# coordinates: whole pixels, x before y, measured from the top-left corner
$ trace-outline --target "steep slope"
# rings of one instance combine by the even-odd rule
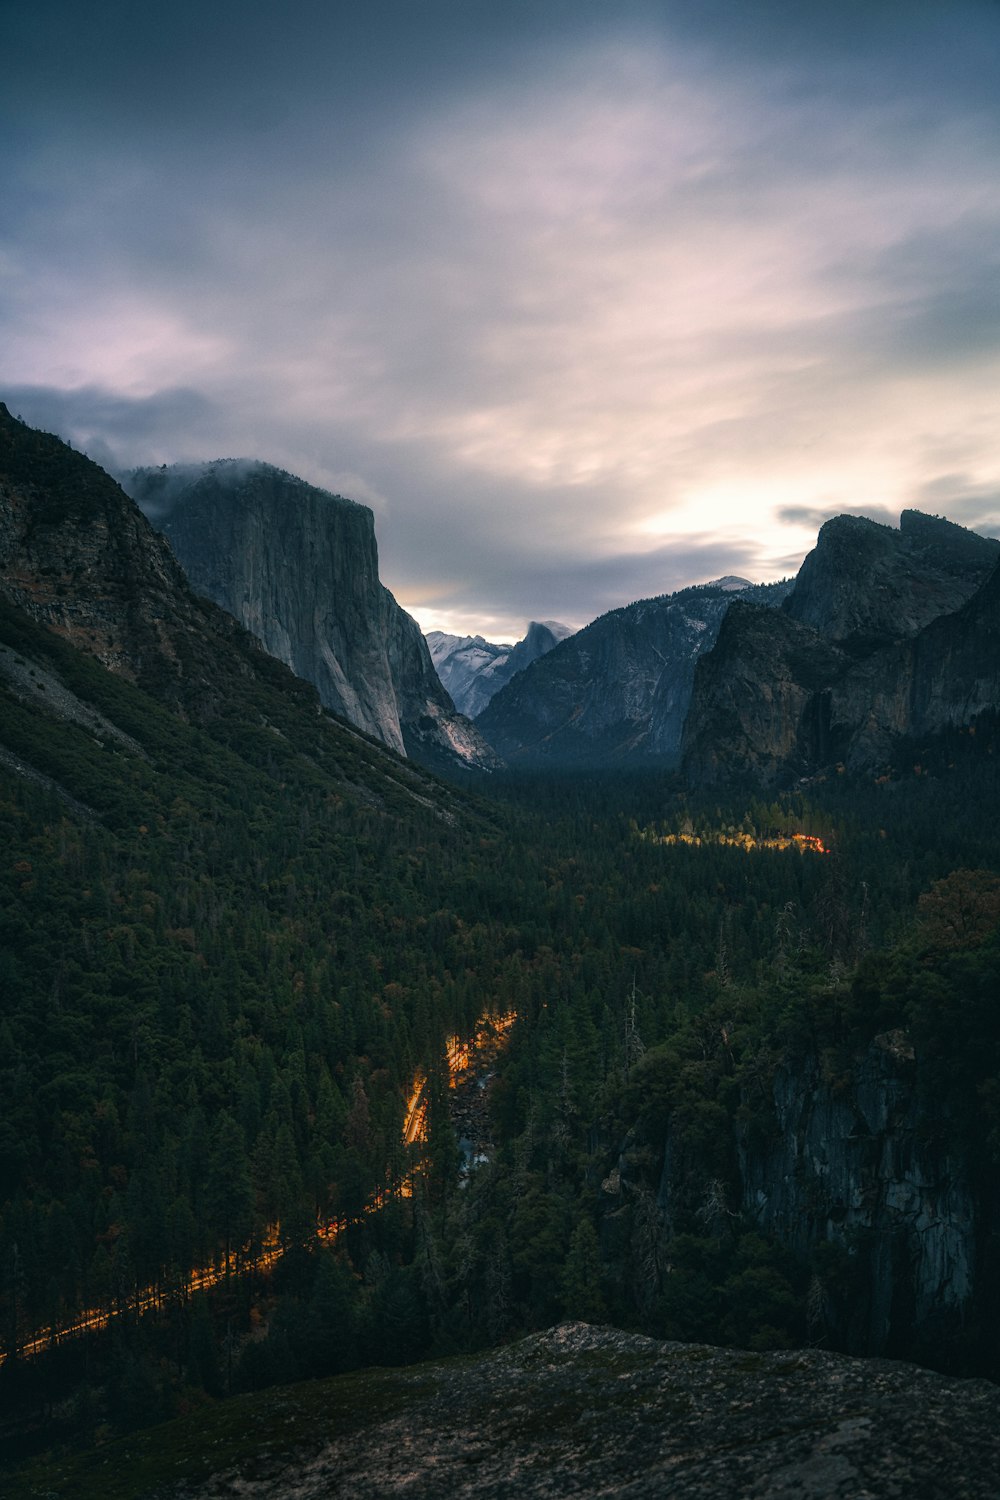
[[[248,747],[258,727],[268,727],[298,749],[331,755],[357,779],[365,803],[382,790],[395,800],[403,788],[449,803],[443,789],[320,709],[314,689],[265,652],[258,640],[221,609],[193,593],[167,542],[156,532],[136,505],[103,470],[56,438],[24,426],[0,402],[0,594],[13,608],[11,622],[23,614],[115,675],[139,687],[160,704],[227,741],[240,718]],[[30,673],[9,648],[4,654],[4,675],[11,691],[40,705],[39,686],[48,668],[40,658],[41,646],[24,646],[32,660]],[[73,705],[73,689],[53,680],[46,702],[49,712],[113,736],[115,726],[86,717],[92,710]],[[11,623],[19,640],[28,627]]]
[[[733,608],[713,650],[698,664],[682,749],[684,772],[698,784],[746,776],[771,781],[809,775],[836,761],[861,770],[882,764],[902,739],[972,722],[977,715],[1000,706],[996,628],[999,544],[939,518],[904,511],[899,532],[856,517],[839,517],[824,526],[779,615],[751,606]]]
[[[115,1299],[186,1281],[235,1246],[253,1256],[281,1220],[307,1235],[321,1217],[355,1212],[386,1185],[414,1068],[460,1025],[470,995],[463,965],[455,982],[425,937],[431,918],[450,933],[453,907],[470,887],[468,849],[485,824],[468,800],[321,708],[317,695],[220,608],[193,595],[167,545],[109,476],[53,437],[26,429],[0,408],[0,916],[0,1265],[25,1264],[25,1276],[0,1278],[0,1448],[7,1448],[32,1379],[18,1357],[44,1330],[106,1315]],[[350,1104],[362,1097],[379,1131],[346,1132]]]
[[[688,716],[683,731],[683,763],[686,776],[700,785],[723,779],[749,777],[768,782],[781,773],[800,774],[838,757],[830,735],[829,688],[847,672],[851,663],[846,653],[815,630],[779,612],[737,599],[724,619],[714,648],[698,662]]]
[[[460,637],[432,631],[426,637],[434,665],[443,684],[460,712],[474,719],[510,680],[573,633],[570,628],[556,621],[531,621],[525,636],[513,646],[488,642],[482,636]]]
[[[976,725],[977,718],[1000,710],[1000,562],[982,586],[958,611],[935,619],[914,637],[878,652],[850,674],[831,695],[831,710],[843,723],[854,727],[845,756],[850,766],[863,768],[887,760],[898,740],[932,736],[957,727]]]
[[[379,580],[374,518],[370,509],[316,488],[267,464],[222,460],[210,464],[135,471],[125,482],[139,505],[163,531],[195,590],[233,614],[273,655],[316,686],[323,704],[399,753],[490,769],[497,760],[472,725],[457,715],[435,672],[419,628]]]
[[[145,687],[155,687],[192,712],[211,713],[209,673],[217,668],[216,652],[239,656],[239,672],[252,675],[262,655],[234,622],[194,598],[167,544],[158,537],[135,506],[102,470],[55,439],[19,424],[0,405],[0,583],[6,596],[37,620],[114,671]]]
[[[561,643],[498,693],[476,722],[490,741],[511,764],[594,765],[677,756],[697,659],[713,644],[725,613],[735,599],[752,598],[777,606],[787,591],[787,585],[754,586],[743,580],[725,579],[671,595],[637,602],[609,613]]]
[[[485,707],[493,693],[493,673],[505,664],[513,647],[510,643],[493,643],[480,636],[459,636],[439,631],[431,631],[425,636],[435,669],[457,708],[473,717]]]

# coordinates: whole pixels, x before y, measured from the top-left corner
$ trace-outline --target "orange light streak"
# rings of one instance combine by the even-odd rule
[[[727,846],[740,848],[748,851],[752,849],[785,850],[794,848],[802,852],[809,851],[821,854],[830,854],[831,850],[819,836],[800,833],[762,837],[743,832],[732,834],[721,832],[699,835],[683,833],[658,834],[651,830],[640,830],[639,837],[648,842],[666,845],[676,845],[681,844],[694,847],[715,846]]]
[[[107,1328],[116,1317],[129,1312],[137,1315],[163,1308],[202,1290],[210,1289],[231,1276],[249,1272],[268,1273],[290,1246],[281,1236],[280,1224],[269,1225],[259,1249],[254,1254],[250,1243],[211,1264],[191,1270],[180,1287],[154,1285],[139,1290],[117,1307],[84,1310],[65,1326],[54,1325],[35,1333],[18,1351],[20,1357],[32,1358],[71,1338]],[[456,1036],[447,1039],[446,1052],[450,1088],[456,1086],[457,1077],[471,1068],[483,1052],[490,1048],[499,1049],[505,1042],[516,1019],[515,1011],[496,1017],[486,1015],[478,1022],[472,1040],[463,1042]],[[380,1211],[391,1198],[410,1198],[413,1194],[412,1178],[406,1178],[393,1189],[379,1189],[355,1219],[335,1219],[317,1222],[315,1237],[322,1243],[333,1243],[347,1228]],[[426,1074],[418,1071],[407,1099],[403,1130],[403,1142],[408,1146],[425,1141],[427,1124]],[[0,1353],[0,1367],[8,1356]]]

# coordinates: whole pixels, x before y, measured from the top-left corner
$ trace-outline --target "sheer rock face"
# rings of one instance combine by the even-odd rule
[[[863,765],[879,759],[896,736],[934,734],[955,726],[972,724],[980,715],[1000,708],[1000,563],[972,597],[956,613],[935,619],[911,640],[902,642],[875,656],[844,685],[844,697],[851,691],[854,701],[845,703],[839,712],[860,718],[861,707],[866,711],[849,749],[852,762]]]
[[[805,559],[784,608],[791,617],[859,654],[898,639],[915,635],[936,617],[956,611],[987,578],[1000,556],[1000,545],[945,520],[915,511],[903,511],[899,530],[859,517],[839,516],[822,526],[815,548]]]
[[[488,642],[482,636],[460,637],[437,631],[428,633],[426,637],[433,661],[443,684],[461,713],[474,719],[510,680],[573,633],[570,628],[556,621],[531,621],[525,636],[513,646]]]
[[[836,758],[830,723],[829,687],[850,669],[850,657],[815,630],[778,611],[736,601],[726,617],[715,648],[699,663],[689,715],[684,731],[684,764],[687,775],[702,784],[729,777],[749,776],[768,782],[786,770],[802,775],[816,763]]]
[[[732,601],[751,597],[775,607],[787,593],[788,585],[753,586],[742,580],[729,579],[636,603],[608,613],[560,644],[501,689],[476,722],[508,762],[529,765],[593,765],[641,762],[653,757],[676,758],[698,659],[713,643]]]
[[[399,753],[490,768],[498,760],[472,725],[458,716],[438,679],[419,628],[380,581],[372,511],[262,463],[224,461],[211,464],[136,471],[126,482],[141,507],[163,531],[194,588],[234,615],[272,654],[316,686],[323,704]]]
[[[839,517],[822,528],[816,550],[808,556],[780,615],[747,605],[732,610],[712,652],[699,664],[683,739],[683,765],[691,780],[702,784],[744,776],[773,782],[812,774],[838,761],[857,771],[883,765],[901,740],[971,723],[981,713],[1000,708],[1000,643],[998,625],[1000,544],[939,519],[904,511],[900,532],[853,517]]]
[[[945,1348],[982,1308],[992,1306],[996,1205],[972,1152],[957,1140],[946,1113],[929,1104],[931,1066],[918,1057],[906,1032],[895,1030],[880,1034],[848,1061],[842,1055],[832,1078],[829,1057],[806,1047],[775,1065],[766,1083],[761,1076],[743,1086],[728,1142],[734,1170],[713,1209],[706,1196],[712,1168],[693,1146],[684,1122],[636,1126],[623,1138],[614,1169],[602,1183],[602,1240],[613,1247],[630,1204],[654,1203],[664,1238],[661,1265],[670,1261],[670,1236],[715,1212],[714,1231],[720,1231],[730,1209],[814,1267],[851,1264],[850,1279],[817,1269],[819,1299],[810,1310],[814,1336],[828,1338],[855,1355],[879,1356]],[[655,1285],[666,1286],[669,1271]]]
[[[845,1091],[825,1081],[818,1058],[778,1068],[773,1087],[775,1132],[752,1142],[744,1131],[739,1152],[745,1210],[769,1233],[804,1255],[826,1240],[852,1249],[864,1294],[841,1307],[824,1309],[840,1341],[858,1352],[885,1353],[925,1331],[960,1325],[976,1281],[977,1208],[966,1165],[927,1130],[926,1108],[918,1096],[915,1056],[902,1032],[878,1036],[857,1063],[853,1087]]]

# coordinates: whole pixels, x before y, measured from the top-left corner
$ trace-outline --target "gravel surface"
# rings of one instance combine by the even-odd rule
[[[379,1372],[372,1388],[373,1406],[345,1424],[331,1383],[331,1438],[318,1429],[296,1450],[216,1475],[202,1485],[173,1489],[176,1500],[321,1500],[325,1497],[406,1497],[410,1500],[564,1496],[669,1497],[673,1500],[754,1500],[758,1497],[852,1500],[891,1496],[904,1500],[996,1500],[1000,1493],[1000,1389],[985,1381],[955,1381],[909,1365],[809,1351],[763,1354],[655,1341],[614,1330],[567,1324],[479,1358]]]

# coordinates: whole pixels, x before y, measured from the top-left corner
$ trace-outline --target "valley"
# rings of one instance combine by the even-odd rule
[[[818,1346],[828,1357],[905,1359],[954,1377],[996,1379],[999,1037],[994,991],[1000,926],[1000,846],[988,810],[999,796],[995,545],[942,521],[912,516],[903,528],[830,525],[797,581],[761,591],[737,578],[642,602],[556,640],[494,694],[472,733],[459,724],[422,644],[383,657],[365,708],[293,673],[259,635],[192,588],[162,536],[90,460],[7,416],[0,423],[0,832],[0,1419],[10,1466],[128,1440],[161,1422],[308,1381],[439,1359],[482,1359],[570,1320],[675,1345],[739,1349],[755,1360]],[[296,504],[296,480],[263,468],[233,510],[265,533],[277,491]],[[370,646],[398,629],[369,553]],[[331,548],[347,504],[311,491],[301,501],[313,529],[331,514]],[[493,720],[506,726],[476,771],[447,744],[478,743]],[[358,640],[331,592],[317,641]],[[252,607],[270,618],[276,574]],[[299,519],[290,550],[319,540]]]
[[[991,1500],[1000,1497],[1000,218],[1000,5],[435,0],[273,5],[12,0],[4,6],[0,258],[0,1497],[33,1500]]]

